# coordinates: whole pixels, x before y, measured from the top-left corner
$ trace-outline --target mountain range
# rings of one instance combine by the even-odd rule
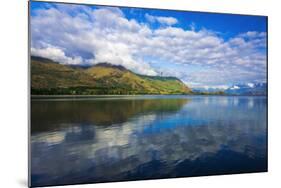
[[[251,95],[258,96],[263,96],[267,95],[267,83],[243,83],[241,84],[236,84],[229,87],[224,88],[211,88],[213,87],[205,88],[198,88],[192,89],[194,93],[208,93],[206,94],[220,93],[226,95],[248,95],[253,96]]]
[[[109,94],[114,95],[150,94],[190,94],[192,93],[191,89],[187,86],[179,79],[175,77],[149,76],[137,74],[120,65],[113,65],[107,62],[103,62],[92,66],[77,66],[61,64],[45,58],[31,56],[31,95],[62,95],[60,94],[68,95],[105,95]]]
[[[247,83],[245,84],[237,84],[230,87],[224,91],[226,94],[235,95],[256,95],[254,96],[263,95],[267,95],[267,83]]]

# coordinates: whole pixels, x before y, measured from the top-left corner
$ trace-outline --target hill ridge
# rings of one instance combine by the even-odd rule
[[[31,57],[31,74],[32,80],[31,89],[31,93],[35,95],[38,94],[51,95],[58,94],[80,94],[84,95],[101,94],[168,94],[187,94],[191,93],[191,89],[186,86],[182,81],[175,77],[171,77],[149,76],[137,74],[132,71],[127,69],[121,65],[116,65],[106,62],[102,62],[86,68],[73,67],[69,65],[65,65],[42,57]]]

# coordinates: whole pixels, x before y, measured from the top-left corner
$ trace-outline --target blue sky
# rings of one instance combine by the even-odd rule
[[[242,83],[266,82],[266,17],[260,16],[252,16],[208,13],[132,8],[78,5],[40,2],[31,2],[31,54],[49,58],[64,64],[95,64],[106,61],[115,64],[122,65],[131,70],[140,74],[155,75],[176,76],[191,87],[213,87],[222,88]]]

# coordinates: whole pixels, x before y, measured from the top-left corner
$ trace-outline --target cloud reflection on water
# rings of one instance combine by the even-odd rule
[[[194,97],[190,99],[185,98],[173,99],[145,99],[137,101],[124,101],[111,107],[123,111],[128,110],[127,115],[122,116],[120,120],[112,114],[108,117],[109,102],[106,110],[98,112],[106,114],[96,117],[93,112],[99,111],[100,104],[92,101],[91,106],[85,107],[76,101],[71,107],[79,106],[81,108],[70,108],[69,103],[67,115],[73,110],[72,114],[79,114],[81,110],[86,114],[80,114],[74,122],[80,121],[82,123],[72,123],[67,121],[59,104],[46,105],[44,110],[39,113],[58,113],[59,117],[53,118],[55,126],[51,125],[47,131],[37,130],[32,133],[32,173],[35,184],[62,183],[72,183],[125,180],[147,178],[172,177],[179,176],[176,169],[180,168],[180,172],[194,161],[202,160],[207,157],[214,157],[222,151],[230,151],[237,154],[244,160],[266,159],[266,98],[228,97],[219,98],[213,97]],[[112,125],[101,125],[102,121],[95,118],[107,116]],[[195,170],[186,168],[183,174],[191,174]],[[38,123],[38,119],[34,122]]]

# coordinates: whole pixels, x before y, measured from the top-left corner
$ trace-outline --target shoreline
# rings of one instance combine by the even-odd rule
[[[212,96],[231,97],[267,97],[267,95],[214,95],[192,94],[169,94],[165,95],[157,94],[147,94],[142,95],[30,95],[30,98],[33,99],[53,99],[74,98],[107,98],[118,97],[122,98],[129,97],[143,97],[145,96],[150,97],[154,97],[161,96],[159,97],[172,96],[204,96],[208,97]]]

